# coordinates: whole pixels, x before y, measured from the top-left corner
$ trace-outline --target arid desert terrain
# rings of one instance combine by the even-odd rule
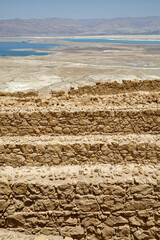
[[[116,80],[120,82],[121,80],[146,79],[157,79],[160,75],[160,44],[152,44],[139,45],[107,43],[76,43],[66,42],[57,37],[36,37],[2,38],[1,36],[0,41],[25,41],[46,43],[63,43],[68,45],[66,46],[53,48],[52,50],[49,50],[52,54],[45,56],[10,57],[2,56],[0,58],[0,91],[17,91],[35,89],[53,89],[60,90],[62,89],[67,90],[71,86],[75,87],[88,84],[92,84],[98,81],[112,81]],[[146,39],[155,40],[160,39],[160,36],[156,35],[150,36],[141,35],[133,36],[120,36],[94,36],[94,38],[137,39],[141,40]]]

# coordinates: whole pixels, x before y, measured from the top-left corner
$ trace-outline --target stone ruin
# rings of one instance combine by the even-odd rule
[[[99,83],[93,86],[84,86],[77,89],[71,88],[68,92],[60,91],[54,91],[48,96],[42,98],[36,91],[9,93],[0,92],[0,233],[8,231],[18,232],[27,236],[44,236],[40,239],[61,239],[102,240],[156,240],[160,239],[160,100],[160,80],[147,80],[145,81],[131,81]]]

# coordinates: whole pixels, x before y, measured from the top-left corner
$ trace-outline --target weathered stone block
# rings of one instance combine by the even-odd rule
[[[102,234],[104,240],[112,239],[112,238],[115,233],[115,232],[114,228],[110,228],[112,227],[105,226],[103,229]]]
[[[25,183],[16,183],[13,185],[13,189],[14,193],[19,194],[17,195],[22,195],[26,194],[27,190],[27,187]]]
[[[99,211],[100,208],[95,198],[93,197],[82,197],[80,198],[75,200],[75,201],[77,208],[83,212],[92,212]]]
[[[11,188],[10,188],[8,183],[0,181],[0,195],[9,195],[11,192]]]
[[[8,206],[10,202],[6,200],[1,200],[0,198],[0,212],[5,212],[7,207],[8,207]]]
[[[25,223],[25,218],[24,220],[23,214],[16,214],[8,216],[6,222],[7,220],[7,226],[13,228],[24,227]]]

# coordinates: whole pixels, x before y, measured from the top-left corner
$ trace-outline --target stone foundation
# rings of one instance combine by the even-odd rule
[[[22,137],[5,137],[1,138],[0,149],[0,165],[9,165],[13,167],[18,167],[26,165],[31,166],[40,166],[47,165],[51,166],[66,165],[76,165],[93,164],[104,163],[118,164],[137,163],[144,164],[155,163],[159,163],[160,159],[160,135],[143,135],[132,134],[128,135],[100,135],[74,136],[59,136],[51,137],[47,136],[35,137],[30,137],[26,136]]]
[[[95,111],[86,111],[64,112],[66,111],[56,112],[51,111],[49,112],[33,112],[7,113],[9,112],[0,113],[0,135],[27,135],[28,133],[31,135],[40,135],[44,134],[57,135],[65,135],[89,134],[94,133],[99,134],[106,133],[104,134],[111,133],[113,134],[118,133],[136,133],[138,134],[143,133],[147,133],[151,132],[155,134],[158,134],[160,130],[160,109],[151,109],[139,110],[117,110]]]
[[[70,95],[77,95],[77,96],[85,94],[90,94],[94,95],[97,94],[101,95],[106,94],[115,94],[127,92],[144,91],[154,91],[152,90],[159,91],[160,89],[160,79],[158,79],[153,81],[151,80],[147,80],[143,81],[139,80],[131,81],[127,80],[123,80],[122,83],[118,83],[117,81],[113,82],[97,82],[96,85],[90,86],[86,86],[78,87],[78,89],[71,88],[69,92]]]
[[[138,235],[142,235],[138,239],[143,239],[142,236],[146,239],[158,239],[159,234],[160,220],[159,207],[160,209],[159,194],[159,171],[151,166],[146,167],[137,165],[117,166],[116,167],[109,165],[103,170],[104,166],[99,165],[95,168],[87,169],[83,172],[83,168],[73,169],[61,170],[58,177],[52,169],[35,170],[35,175],[24,170],[20,169],[9,178],[9,171],[4,174],[5,181],[1,181],[0,186],[0,202],[1,218],[0,227],[4,227],[12,230],[16,229],[30,233],[39,233],[48,235],[51,234],[64,236],[70,236],[76,239],[86,239],[87,236],[93,235],[99,239],[137,239]],[[60,178],[60,173],[65,178],[64,180]],[[24,180],[20,181],[22,173]],[[33,178],[29,179],[30,173]],[[67,173],[65,177],[64,171]]]
[[[160,218],[160,115],[159,99],[160,80],[146,81],[124,81],[120,83],[98,83],[93,86],[86,86],[75,89],[71,88],[69,92],[58,92],[53,90],[50,96],[42,97],[36,91],[11,93],[0,93],[0,221],[0,238],[2,230],[9,230],[15,232],[19,232],[28,239],[38,237],[42,239],[56,239],[74,240],[159,240]]]

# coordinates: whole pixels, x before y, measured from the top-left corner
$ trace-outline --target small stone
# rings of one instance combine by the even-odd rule
[[[128,225],[124,225],[126,226],[123,226],[119,229],[121,229],[121,235],[124,236],[129,236],[130,232],[130,227]]]
[[[17,194],[25,194],[27,190],[26,184],[22,183],[15,183],[13,189],[13,191]]]
[[[58,127],[57,125],[54,129],[55,132],[60,134],[63,133],[62,128],[63,127]]]
[[[129,174],[130,173],[130,169],[128,168],[126,168],[122,171],[126,174]]]
[[[139,177],[135,176],[134,178],[134,182],[137,184],[141,183],[141,181]]]
[[[134,226],[141,226],[142,224],[141,220],[134,216],[132,217],[130,217],[129,220],[130,224]]]
[[[105,240],[111,239],[115,232],[113,228],[106,226],[105,226],[102,232],[102,235]]]
[[[70,134],[70,129],[69,128],[65,128],[63,131],[64,134]]]

